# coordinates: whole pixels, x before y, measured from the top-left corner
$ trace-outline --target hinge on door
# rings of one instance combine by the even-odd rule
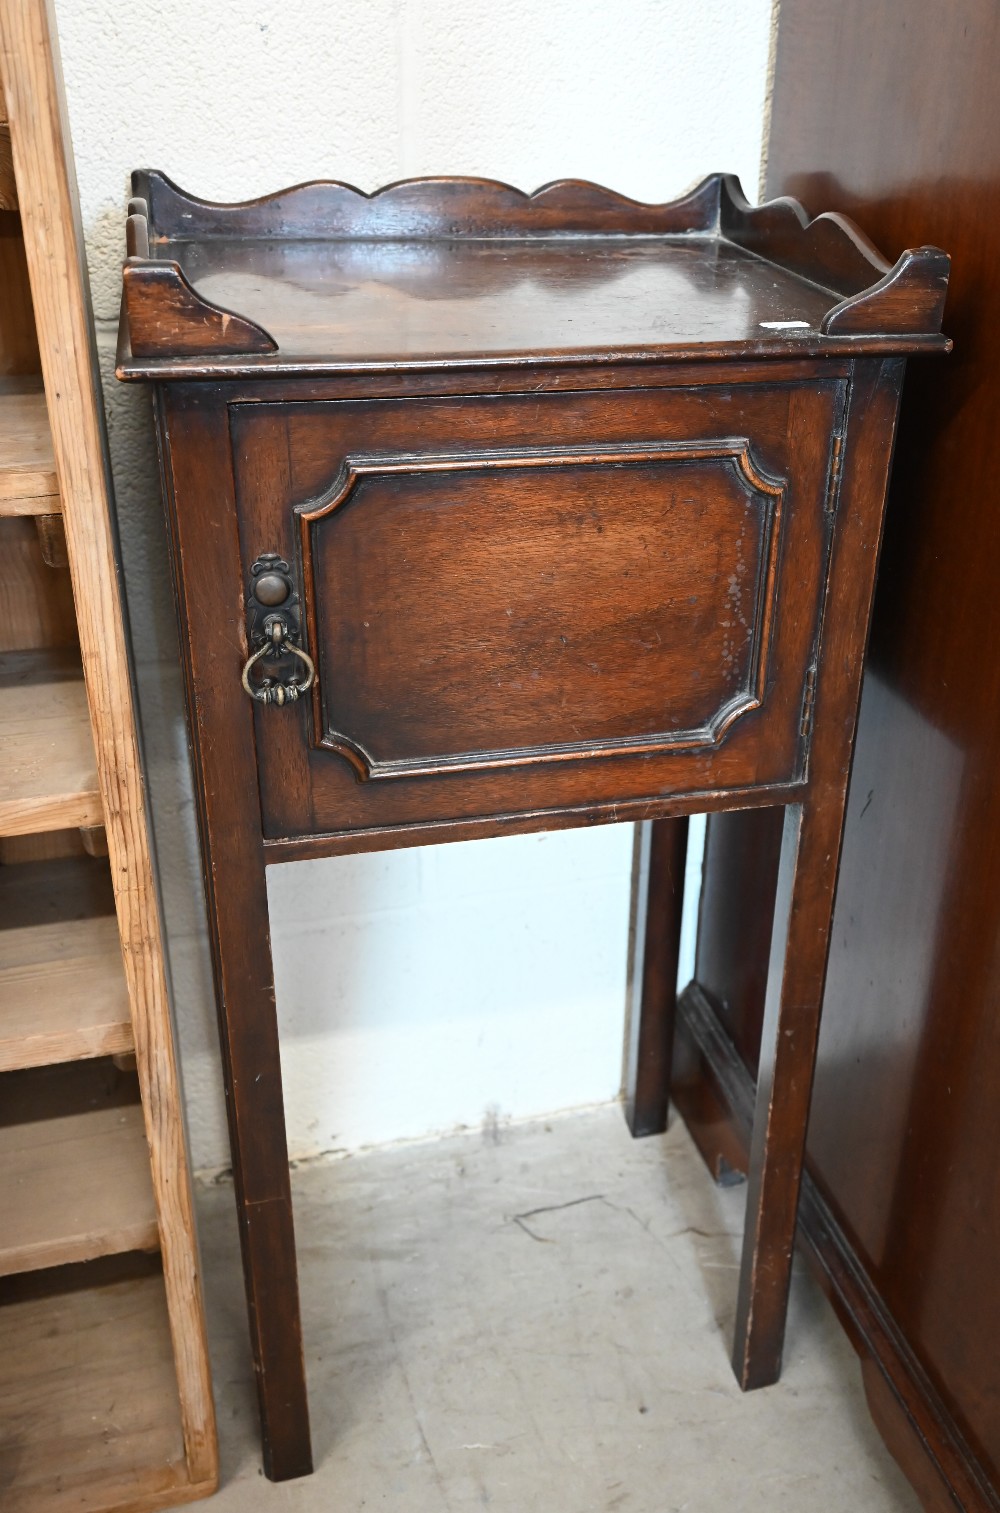
[[[814,664],[807,670],[800,726],[800,736],[804,738],[810,736],[812,723],[817,673],[817,668]]]
[[[825,515],[832,515],[835,510],[839,491],[842,463],[844,436],[842,432],[838,431],[833,434],[831,455],[824,509]]]

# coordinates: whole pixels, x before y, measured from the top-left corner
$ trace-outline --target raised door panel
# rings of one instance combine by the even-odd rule
[[[303,605],[305,641],[318,667],[313,698],[283,709],[260,707],[256,724],[266,834],[276,837],[424,824],[797,781],[803,770],[802,702],[815,644],[829,527],[825,509],[831,442],[843,387],[837,380],[809,387],[782,385],[591,394],[233,405],[231,417],[241,542],[246,569],[264,551],[289,561]]]
[[[783,486],[756,473],[744,444],[737,441],[588,452],[487,453],[461,459],[433,453],[410,461],[353,458],[331,497],[301,514],[305,595],[318,667],[316,743],[348,756],[364,780],[648,751],[674,751],[718,745],[735,719],[760,705],[766,674]]]

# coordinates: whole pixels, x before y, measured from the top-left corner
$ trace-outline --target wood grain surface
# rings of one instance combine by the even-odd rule
[[[339,185],[311,185],[244,206],[205,206],[151,175],[135,180],[126,286],[142,287],[174,267],[200,296],[243,313],[278,340],[278,352],[236,353],[204,344],[165,299],[156,355],[136,359],[122,321],[119,376],[152,377],[180,613],[244,1265],[268,1476],[285,1480],[311,1467],[265,876],[268,860],[777,802],[788,806],[780,927],[775,931],[733,1359],[744,1388],[772,1382],[778,1372],[844,805],[904,353],[948,348],[938,331],[948,259],[931,248],[910,250],[894,266],[837,216],[816,223],[789,202],[753,211],[722,178],[682,210],[635,206],[594,187],[560,183],[531,198],[478,180],[407,183],[370,198]],[[669,1075],[669,962],[674,959],[681,822],[659,830],[643,942],[651,947],[636,1026],[643,1117],[657,1125]],[[251,668],[263,669],[283,700],[246,698]],[[294,644],[318,666],[311,693],[300,684]],[[679,234],[647,235],[660,212],[687,221]],[[256,587],[277,573],[271,629]],[[172,239],[157,221],[158,209],[189,228]],[[419,213],[422,231],[399,240]]]
[[[393,401],[241,404],[242,389],[231,394],[238,516],[245,571],[262,550],[302,563],[302,593],[319,674],[312,711],[304,700],[282,720],[262,709],[255,718],[266,836],[274,842],[319,831],[344,840],[361,831],[404,837],[408,826],[467,822],[528,812],[796,782],[802,775],[801,719],[827,545],[831,441],[845,390],[813,368],[813,384],[771,385],[764,365],[734,394],[719,367],[698,387],[595,393]],[[228,458],[210,475],[211,451],[176,446],[172,485],[179,512],[207,493],[221,500],[232,486]],[[177,440],[223,412],[215,390],[205,400],[171,386],[162,398]],[[356,780],[373,766],[335,735],[365,737],[367,720],[392,782]],[[380,465],[335,509],[352,458],[379,457]],[[647,446],[665,457],[658,467],[629,467],[626,448]],[[217,605],[208,597],[199,634],[220,641]],[[469,465],[467,473],[420,467],[445,451]],[[390,762],[399,755],[418,758],[418,775]],[[240,656],[245,629],[239,621],[230,627]]]
[[[40,385],[8,380],[0,387],[0,514],[39,514],[56,513],[59,509],[58,484],[44,393]]]
[[[162,1245],[164,1279],[173,1340],[189,1485],[207,1493],[217,1478],[217,1451],[191,1197],[161,934],[111,511],[111,494],[93,336],[89,318],[82,235],[52,14],[45,0],[0,0],[0,58],[17,182],[31,191],[19,194],[24,242],[75,600],[99,792],[87,812],[60,823],[105,824]]]
[[[0,1417],[8,1428],[0,1458],[5,1513],[140,1513],[173,1507],[205,1493],[190,1483],[178,1403],[168,1311],[159,1260],[116,1259],[78,1268],[4,1279],[0,1292],[5,1349],[0,1354]]]
[[[432,178],[401,181],[368,196],[340,182],[314,182],[241,204],[212,204],[182,191],[159,172],[137,172],[129,208],[120,373],[164,377],[233,372],[333,371],[481,358],[536,363],[601,356],[694,359],[707,355],[833,355],[844,335],[884,350],[889,333],[905,346],[936,348],[949,259],[935,248],[908,249],[893,268],[856,226],[835,212],[811,220],[792,200],[751,207],[734,176],[714,174],[683,199],[664,205],[643,205],[591,183],[566,179],[529,194],[485,179]],[[238,360],[254,354],[268,356],[266,364]]]
[[[89,1064],[40,1068],[7,1075],[0,1119],[0,1210],[5,1214],[0,1242],[0,1275],[59,1266],[132,1250],[148,1251],[158,1249],[158,1230],[141,1107],[135,1078],[117,1073],[108,1062],[94,1061]]]
[[[890,256],[923,236],[947,247],[955,260],[944,323],[956,346],[947,363],[910,365],[848,814],[808,1150],[812,1169],[845,1244],[838,1272],[843,1315],[861,1349],[872,1412],[928,1510],[1000,1508],[1000,1426],[993,1342],[1000,1327],[1000,1212],[994,1200],[1000,1065],[997,1038],[1000,831],[995,755],[1000,747],[1000,674],[992,649],[1000,640],[1000,608],[993,571],[1000,535],[994,456],[999,386],[993,339],[1000,313],[1000,115],[995,80],[1000,63],[1000,12],[985,0],[963,0],[946,15],[929,1],[782,0],[768,164],[768,193],[792,193],[813,210],[835,200],[869,229]],[[712,820],[706,880],[712,928],[704,912],[697,971],[746,1063],[753,1067],[773,891],[774,821],[763,815]],[[705,1080],[689,1079],[690,1098],[705,1095]]]
[[[100,824],[105,816],[99,790],[87,696],[79,663],[72,653],[42,652],[11,653],[0,656],[0,834],[24,834],[42,830]]]
[[[0,1070],[55,1064],[133,1050],[133,1036],[111,882],[106,865],[83,856],[0,866]]]

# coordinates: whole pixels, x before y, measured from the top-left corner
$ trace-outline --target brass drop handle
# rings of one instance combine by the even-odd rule
[[[311,688],[315,680],[315,666],[310,656],[289,638],[287,625],[282,615],[277,614],[266,617],[263,627],[265,638],[257,651],[251,655],[243,668],[241,682],[246,693],[258,703],[282,705],[294,701]],[[251,670],[267,656],[275,657],[290,653],[306,665],[307,675],[302,683],[290,678],[287,682],[265,677],[257,684],[251,682]]]

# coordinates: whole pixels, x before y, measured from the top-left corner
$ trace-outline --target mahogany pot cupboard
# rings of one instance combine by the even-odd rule
[[[118,376],[152,383],[181,624],[239,1214],[267,1473],[277,1480],[309,1472],[311,1457],[265,885],[268,862],[619,820],[660,820],[699,810],[785,807],[733,1361],[745,1389],[778,1378],[815,1051],[862,667],[905,357],[949,348],[940,330],[948,273],[946,254],[923,246],[889,264],[851,222],[832,214],[810,222],[790,199],[751,209],[733,178],[715,175],[674,204],[642,205],[585,182],[559,181],[529,196],[493,181],[415,179],[367,196],[341,183],[311,183],[246,204],[207,204],[151,171],[133,176]],[[678,832],[652,830],[628,1113],[635,1132],[657,1126],[666,1086],[679,866]]]

